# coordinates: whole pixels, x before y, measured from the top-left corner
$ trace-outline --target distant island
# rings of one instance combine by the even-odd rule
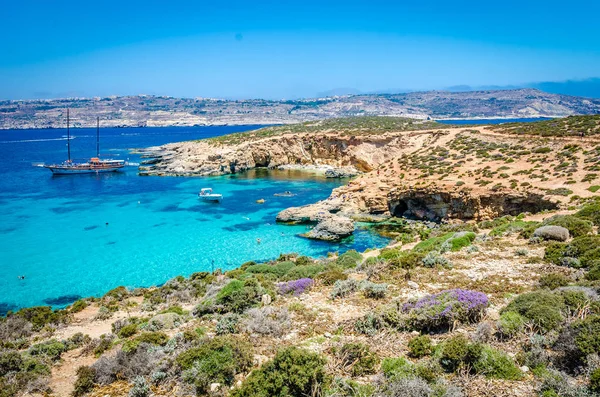
[[[353,95],[291,100],[265,100],[261,99],[233,100],[206,98],[180,98],[142,95],[132,96],[114,96],[102,98],[75,98],[40,100],[10,100],[0,101],[0,129],[53,128],[63,128],[65,124],[65,108],[70,108],[73,127],[94,127],[99,116],[103,127],[146,127],[267,124],[288,124],[340,117],[359,116],[393,116],[429,120],[453,119],[562,117],[572,115],[600,114],[600,99],[595,99],[545,93],[536,89],[507,90],[462,92],[433,91],[398,94],[383,94]]]

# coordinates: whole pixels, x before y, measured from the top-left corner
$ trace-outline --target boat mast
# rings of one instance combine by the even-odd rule
[[[69,113],[69,108],[67,108],[67,138],[68,156],[68,161],[70,164],[71,160],[70,143],[70,138]]]
[[[99,117],[97,117],[97,139],[96,143],[97,151],[97,156],[95,156],[99,158]]]

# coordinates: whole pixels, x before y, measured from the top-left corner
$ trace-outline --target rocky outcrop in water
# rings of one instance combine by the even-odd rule
[[[331,214],[320,219],[315,227],[305,234],[303,236],[308,238],[329,241],[337,241],[350,236],[354,231],[354,223],[351,219],[341,216]]]

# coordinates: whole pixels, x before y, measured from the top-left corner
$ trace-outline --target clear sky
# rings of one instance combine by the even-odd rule
[[[193,97],[250,98],[283,98],[310,97],[333,89],[346,88],[362,92],[440,89],[458,85],[481,86],[523,85],[534,82],[552,82],[600,77],[600,1],[594,0],[524,0],[484,1],[480,0],[342,1],[244,1],[230,0],[160,1],[2,0],[0,11],[0,99],[147,94]]]

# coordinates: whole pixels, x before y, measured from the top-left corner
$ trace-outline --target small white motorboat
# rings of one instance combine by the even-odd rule
[[[222,194],[213,193],[213,192],[212,188],[202,188],[199,194],[198,193],[198,197],[204,201],[217,202],[221,201],[223,197]]]

